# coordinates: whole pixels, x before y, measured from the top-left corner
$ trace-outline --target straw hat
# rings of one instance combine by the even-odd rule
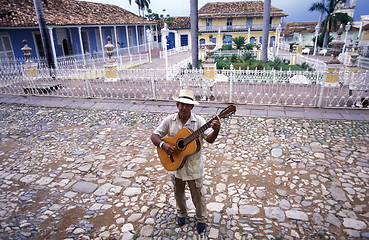
[[[179,97],[175,97],[175,96],[172,97],[175,101],[187,104],[196,105],[200,104],[198,102],[193,99],[195,99],[193,91],[186,89],[181,89],[179,93]]]

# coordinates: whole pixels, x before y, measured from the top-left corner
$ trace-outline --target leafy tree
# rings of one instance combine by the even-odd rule
[[[152,12],[152,11],[151,9],[147,9],[147,13],[146,18],[147,16],[148,20],[152,21],[156,21],[160,19],[160,17],[158,13],[156,13]]]
[[[330,35],[329,35],[331,31],[337,30],[337,27],[341,24],[346,24],[351,21],[352,21],[352,18],[345,13],[335,12],[335,11],[341,3],[345,3],[347,1],[345,0],[327,0],[324,2],[325,1],[313,3],[309,9],[309,11],[316,11],[323,12],[327,15],[323,22],[323,27],[322,32],[324,35],[323,48],[326,48],[328,44]]]
[[[241,49],[245,44],[245,38],[241,36],[238,37],[234,38],[233,37],[233,41],[236,46],[236,49]]]

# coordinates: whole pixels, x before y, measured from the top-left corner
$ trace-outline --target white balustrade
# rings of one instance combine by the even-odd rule
[[[214,80],[205,78],[203,70],[196,70],[186,69],[187,64],[191,61],[189,57],[176,65],[169,68],[169,79],[166,79],[165,69],[148,69],[118,68],[118,82],[106,82],[104,69],[101,65],[88,63],[85,67],[74,67],[73,62],[53,70],[38,66],[37,74],[31,75],[21,66],[8,65],[0,67],[0,93],[16,95],[32,94],[43,96],[86,97],[119,99],[158,100],[169,100],[179,89],[184,87],[193,89],[199,101],[212,101],[220,103],[232,102],[242,104],[318,107],[366,107],[363,103],[369,99],[369,70],[354,70],[347,68],[341,68],[338,77],[338,82],[334,85],[325,84],[327,74],[325,70],[319,71],[291,71],[269,70],[217,70]],[[142,57],[148,62],[148,55],[131,55],[131,57],[121,57],[121,61],[131,64],[142,61]]]

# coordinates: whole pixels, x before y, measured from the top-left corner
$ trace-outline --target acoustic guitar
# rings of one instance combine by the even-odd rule
[[[207,129],[211,126],[211,122],[216,119],[221,120],[219,119],[225,118],[235,113],[236,109],[235,105],[230,105],[221,111],[220,114],[213,118],[205,124],[195,131],[187,128],[183,128],[179,130],[175,136],[171,137],[165,137],[161,140],[176,147],[172,155],[168,155],[164,150],[159,147],[157,148],[157,152],[160,160],[165,169],[169,171],[174,171],[179,169],[183,167],[188,157],[196,153],[200,150],[200,146],[199,137]]]

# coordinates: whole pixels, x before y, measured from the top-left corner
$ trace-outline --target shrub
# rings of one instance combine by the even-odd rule
[[[241,58],[243,61],[247,61],[253,59],[254,59],[254,57],[252,53],[248,52],[244,53],[241,57]]]
[[[245,38],[241,36],[234,38],[233,41],[235,43],[236,47],[236,49],[240,49],[244,46],[245,42]]]
[[[245,45],[244,49],[249,50],[253,50],[254,44],[249,43]]]
[[[221,50],[232,50],[233,48],[232,49],[232,44],[226,44],[222,46]]]

